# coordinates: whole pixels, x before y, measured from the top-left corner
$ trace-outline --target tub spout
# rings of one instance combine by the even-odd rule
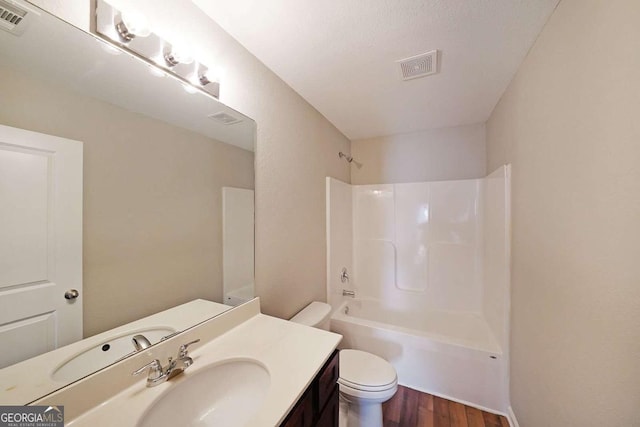
[[[354,298],[355,296],[355,291],[343,289],[342,294],[344,296],[348,296]]]

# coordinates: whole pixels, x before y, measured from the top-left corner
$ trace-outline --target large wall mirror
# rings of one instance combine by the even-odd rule
[[[205,93],[186,89],[183,83],[30,4],[10,3],[22,7],[24,24],[15,33],[0,27],[0,76],[3,86],[0,96],[0,349],[0,403],[24,404],[84,376],[136,350],[130,335],[141,331],[153,343],[253,297],[253,211],[255,122]],[[75,154],[77,174],[67,174],[65,181],[55,178],[66,168],[62,154],[41,144],[65,140]],[[71,253],[79,266],[73,284],[60,283],[68,266],[54,257]],[[48,368],[38,361],[73,345],[74,351]],[[64,182],[79,190],[76,201],[67,203]],[[57,208],[71,206],[79,200],[80,210],[56,216]],[[82,230],[77,242],[66,245],[67,230]],[[29,375],[15,375],[19,366],[29,366]],[[215,119],[219,115],[236,119],[232,125]],[[77,213],[80,223],[65,228]],[[32,393],[25,392],[24,380],[34,386]],[[63,194],[63,199],[53,199],[53,194]],[[152,319],[150,323],[140,324],[140,319]],[[156,317],[169,310],[168,317]]]

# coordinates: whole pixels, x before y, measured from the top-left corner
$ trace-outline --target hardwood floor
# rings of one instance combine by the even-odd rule
[[[509,423],[505,417],[485,412],[475,408],[407,388],[399,385],[396,395],[390,400],[383,404],[384,427],[509,427]]]

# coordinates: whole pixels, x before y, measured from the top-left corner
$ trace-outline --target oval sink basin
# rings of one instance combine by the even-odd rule
[[[147,409],[139,422],[137,427],[173,427],[177,426],[220,427],[244,427],[260,407],[269,389],[270,377],[265,367],[253,360],[233,360],[206,367],[197,372],[186,371],[186,378],[183,378],[164,393]]]
[[[162,338],[175,332],[175,329],[164,327],[152,327],[145,329],[141,329],[108,339],[83,350],[70,358],[60,365],[51,373],[52,380],[64,382],[74,381],[90,374],[115,362],[134,351],[134,349],[131,339],[138,334],[142,334],[153,344],[159,342]]]

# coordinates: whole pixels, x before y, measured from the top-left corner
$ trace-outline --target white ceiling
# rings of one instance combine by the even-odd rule
[[[267,0],[192,0],[198,6],[309,102],[350,139],[357,139],[486,121],[559,0]],[[409,81],[401,81],[395,61],[435,49],[441,50],[442,60],[439,74]]]

